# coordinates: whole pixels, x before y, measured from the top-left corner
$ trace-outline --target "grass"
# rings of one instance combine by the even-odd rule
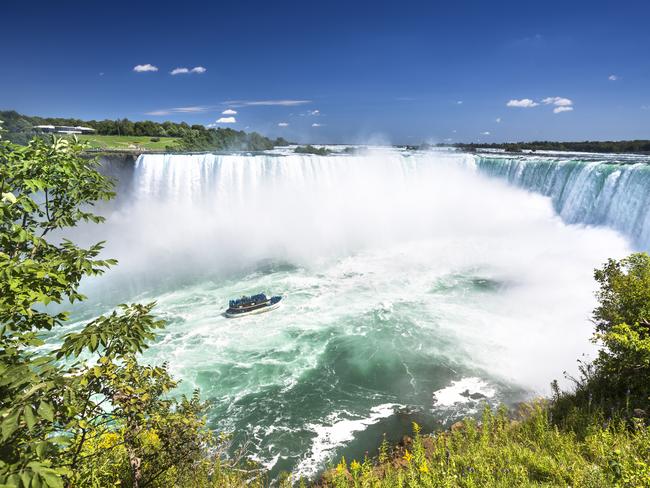
[[[348,463],[343,459],[337,466],[326,473],[320,485],[324,488],[341,488],[488,487],[570,486],[577,487],[650,487],[650,428],[640,421],[634,422],[632,426],[624,419],[603,422],[603,416],[590,414],[591,424],[585,435],[556,427],[551,421],[548,406],[542,403],[529,405],[519,420],[512,420],[504,409],[497,412],[486,409],[480,422],[468,420],[454,430],[431,436],[421,436],[415,424],[413,440],[389,453],[387,445],[383,445],[377,460]]]
[[[149,136],[127,136],[105,135],[78,135],[78,140],[89,143],[91,148],[96,149],[121,150],[164,150],[169,146],[176,146],[180,138],[167,137],[153,138]]]

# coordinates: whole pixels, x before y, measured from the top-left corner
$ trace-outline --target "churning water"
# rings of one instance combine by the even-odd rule
[[[101,297],[77,312],[81,319],[106,311],[122,300],[158,300],[157,313],[169,323],[145,358],[151,362],[167,361],[185,393],[200,387],[203,398],[213,401],[209,422],[216,429],[234,432],[237,443],[246,443],[253,457],[277,473],[283,469],[311,477],[339,455],[358,456],[374,451],[384,432],[393,440],[408,432],[414,419],[430,430],[476,411],[483,401],[511,403],[547,391],[548,382],[575,368],[576,358],[591,351],[589,314],[594,304],[592,270],[609,257],[621,257],[634,248],[650,244],[650,171],[647,165],[526,158],[483,157],[445,153],[412,153],[379,148],[360,155],[311,156],[290,154],[222,155],[142,155],[136,163],[131,180],[115,207],[107,210],[109,222],[93,229],[90,237],[108,239],[106,255],[120,258],[120,265],[103,278],[87,284],[88,295]],[[221,316],[229,298],[262,291],[286,296],[282,309],[238,320]]]

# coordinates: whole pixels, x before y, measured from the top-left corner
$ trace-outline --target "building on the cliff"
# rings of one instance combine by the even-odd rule
[[[45,133],[75,134],[84,134],[91,133],[95,132],[95,129],[89,127],[77,126],[66,126],[44,125],[38,125],[33,127],[37,131]]]

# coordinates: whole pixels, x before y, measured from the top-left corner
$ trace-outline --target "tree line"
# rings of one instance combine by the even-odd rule
[[[572,142],[542,141],[507,143],[457,143],[452,145],[463,150],[473,151],[479,149],[501,149],[507,152],[521,152],[525,150],[536,151],[558,151],[581,152],[606,153],[631,153],[650,154],[650,140],[630,140],[626,141],[590,141]]]
[[[287,145],[290,143],[282,138],[271,139],[254,132],[248,133],[228,128],[208,128],[199,124],[190,125],[185,122],[156,122],[148,120],[142,121],[132,121],[126,118],[113,120],[84,120],[73,118],[45,117],[24,115],[12,110],[0,111],[1,127],[6,131],[5,138],[12,142],[23,145],[39,133],[33,128],[38,125],[81,126],[93,128],[98,135],[126,136],[170,137],[181,139],[178,147],[182,150],[267,150],[277,146]]]

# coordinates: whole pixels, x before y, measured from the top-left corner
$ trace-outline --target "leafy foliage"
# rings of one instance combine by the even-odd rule
[[[325,156],[331,153],[331,151],[325,147],[316,147],[312,145],[308,145],[306,146],[299,146],[294,149],[294,152],[300,154],[312,154],[316,155]]]
[[[355,461],[349,464],[343,459],[335,468],[326,473],[322,485],[327,488],[468,487],[488,487],[570,486],[591,487],[618,486],[637,487],[650,485],[650,429],[639,422],[629,429],[624,422],[611,422],[604,426],[596,416],[592,418],[588,435],[583,440],[570,431],[562,431],[554,427],[547,407],[542,403],[525,406],[516,420],[509,417],[505,409],[494,412],[486,407],[480,421],[467,420],[453,430],[433,436],[422,436],[416,423],[412,440],[396,449],[376,465],[367,458],[362,463]]]
[[[170,394],[177,384],[164,366],[141,365],[137,358],[164,323],[152,315],[153,304],[121,305],[118,310],[89,322],[80,330],[66,334],[61,345],[44,349],[40,332],[61,326],[69,319],[66,312],[53,313],[46,305],[70,303],[86,298],[78,291],[82,278],[101,274],[116,261],[100,259],[101,242],[84,249],[61,237],[62,232],[80,222],[100,222],[104,219],[91,212],[94,202],[113,197],[112,184],[97,171],[97,162],[79,157],[84,147],[74,139],[53,139],[50,144],[37,139],[22,147],[0,140],[0,485],[17,487],[110,486],[168,486],[195,478],[197,472],[205,476],[200,482],[208,486],[223,473],[236,487],[246,479],[257,479],[246,469],[234,472],[232,464],[223,457],[223,439],[216,438],[205,426],[203,417],[206,406],[196,393],[190,398],[174,398]]]

